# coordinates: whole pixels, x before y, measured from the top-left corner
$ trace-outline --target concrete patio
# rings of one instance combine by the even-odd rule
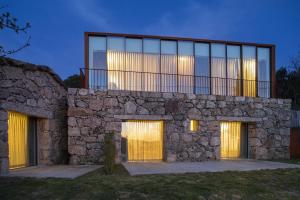
[[[236,171],[246,171],[268,169],[300,168],[300,165],[275,162],[268,161],[252,160],[223,160],[221,161],[216,161],[194,162],[176,162],[172,163],[160,162],[130,162],[122,163],[123,165],[131,175],[137,175],[158,174],[169,174],[188,173],[211,172]]]
[[[96,165],[55,165],[51,166],[35,166],[17,169],[11,170],[8,176],[19,177],[24,177],[43,178],[68,178],[73,179],[93,171],[101,167],[102,166]]]

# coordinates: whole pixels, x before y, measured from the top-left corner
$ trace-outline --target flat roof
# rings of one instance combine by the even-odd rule
[[[167,40],[174,40],[191,41],[195,42],[212,43],[219,43],[231,45],[248,45],[262,47],[275,47],[275,45],[273,44],[271,44],[256,43],[248,42],[231,41],[223,40],[213,40],[209,39],[191,38],[185,37],[165,36],[151,35],[131,34],[120,33],[102,32],[85,32],[83,33],[87,36],[113,36],[131,38],[149,38]]]

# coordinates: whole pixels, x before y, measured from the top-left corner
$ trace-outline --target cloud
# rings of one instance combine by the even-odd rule
[[[68,7],[80,18],[91,26],[98,29],[109,29],[111,28],[108,22],[109,17],[109,13],[107,13],[102,5],[100,5],[101,1],[89,0],[71,0],[69,1],[69,5]]]

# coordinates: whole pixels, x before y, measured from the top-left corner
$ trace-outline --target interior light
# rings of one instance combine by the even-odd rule
[[[191,120],[190,123],[190,131],[195,132],[198,130],[199,122],[196,120]]]

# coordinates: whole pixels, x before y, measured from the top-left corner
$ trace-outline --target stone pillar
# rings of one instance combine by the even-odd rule
[[[0,109],[0,175],[4,175],[8,174],[9,170],[8,157],[8,118],[7,112],[1,108]]]
[[[49,152],[50,147],[49,147],[51,142],[51,138],[49,134],[49,119],[38,119],[37,124],[37,129],[38,147],[38,164],[51,164],[51,163],[49,159],[49,155],[50,151]]]
[[[256,159],[257,157],[256,153],[258,146],[257,141],[258,143],[258,138],[256,126],[256,123],[248,123],[248,158],[252,159]]]

